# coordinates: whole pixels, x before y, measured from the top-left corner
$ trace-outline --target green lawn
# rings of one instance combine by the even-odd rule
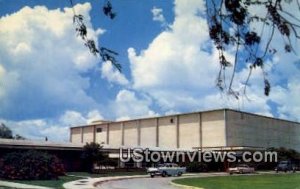
[[[300,189],[300,174],[275,174],[273,175],[259,175],[245,176],[247,175],[241,176],[224,176],[204,178],[192,178],[178,179],[173,182],[185,185],[194,186],[207,189],[255,189]]]

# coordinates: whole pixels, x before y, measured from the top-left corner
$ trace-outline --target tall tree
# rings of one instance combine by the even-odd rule
[[[10,128],[9,128],[3,123],[1,123],[0,126],[0,138],[12,139],[13,137],[13,133]]]
[[[300,10],[300,4],[299,0],[206,0],[207,14],[207,18],[209,29],[210,38],[214,41],[215,46],[219,53],[220,69],[217,80],[217,85],[220,89],[238,98],[241,93],[233,88],[233,84],[238,67],[242,64],[250,64],[248,77],[245,82],[244,87],[243,94],[246,94],[246,89],[253,69],[258,68],[262,70],[264,87],[264,93],[267,97],[270,94],[271,86],[264,68],[265,61],[278,51],[276,48],[271,46],[275,34],[277,33],[282,36],[282,48],[288,53],[295,51],[290,39],[300,39],[300,18],[296,16],[293,12],[289,11],[289,4],[296,8],[298,13]],[[234,55],[233,62],[230,62],[228,56],[224,51],[232,51],[234,48]],[[229,66],[233,66],[233,70],[230,78],[226,78],[225,73]]]
[[[12,130],[3,123],[1,123],[0,126],[0,138],[12,139],[21,140],[25,140],[26,138],[18,134],[17,133],[14,137]]]
[[[102,161],[106,159],[106,157],[101,150],[104,147],[99,144],[94,142],[90,142],[92,143],[86,143],[86,144],[83,148],[83,150],[82,157],[85,163],[87,169],[91,172],[93,172],[94,164],[97,163],[97,164]]]

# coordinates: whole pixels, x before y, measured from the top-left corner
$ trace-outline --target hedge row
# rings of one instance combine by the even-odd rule
[[[20,180],[33,180],[56,179],[60,176],[65,174],[65,170],[63,165],[60,161],[56,156],[47,154],[48,153],[37,151],[32,150],[24,152],[16,152],[10,153],[4,156],[2,162],[0,166],[0,177],[5,179]]]

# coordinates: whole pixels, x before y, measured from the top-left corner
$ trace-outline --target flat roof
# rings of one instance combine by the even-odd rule
[[[288,122],[293,123],[300,124],[299,122],[277,118],[269,116],[252,113],[238,110],[236,110],[228,108],[223,108],[219,109],[215,109],[199,111],[183,113],[173,114],[168,115],[156,116],[140,118],[136,118],[127,120],[113,121],[105,123],[93,123],[84,125],[74,126],[70,127],[70,129],[75,128],[86,127],[90,126],[101,125],[111,123],[118,123],[134,121],[152,119],[154,119],[168,117],[172,117],[176,116],[193,114],[200,113],[204,113],[222,111],[230,111],[247,114],[250,115],[262,117],[275,120]]]
[[[54,150],[82,150],[84,144],[78,144],[67,142],[57,142],[38,140],[26,140],[6,139],[0,139],[0,148],[10,148],[29,149],[35,149]]]
[[[211,110],[198,111],[192,112],[182,113],[166,115],[156,116],[152,116],[141,118],[137,118],[126,120],[114,121],[108,122],[111,123],[118,123],[134,121],[150,119],[162,118],[167,117],[172,117],[182,115],[186,115],[200,113],[208,112],[223,111],[227,109],[213,109]],[[75,126],[69,127],[72,128],[76,128],[92,126],[97,125],[108,124],[106,123],[100,123],[102,124],[96,123],[92,123],[90,124]]]

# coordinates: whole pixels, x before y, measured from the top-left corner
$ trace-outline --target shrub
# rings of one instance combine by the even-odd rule
[[[85,169],[90,172],[93,172],[94,164],[95,163],[100,164],[101,160],[102,161],[107,158],[106,157],[101,150],[104,147],[99,144],[94,142],[90,142],[92,143],[86,143],[86,144],[83,148],[83,152],[81,158],[82,158],[85,165]]]
[[[8,154],[3,157],[3,163],[0,169],[0,177],[2,178],[16,180],[32,180],[57,179],[59,175],[64,175],[65,171],[63,165],[57,157],[53,155],[49,155],[48,153],[37,151],[32,150],[24,152],[13,152]]]
[[[205,163],[197,162],[191,162],[187,164],[186,167],[188,172],[206,172],[207,170],[207,165]]]
[[[106,167],[117,167],[118,165],[118,161],[117,159],[109,158],[108,156],[104,156],[104,159],[100,162],[98,162],[98,165],[102,165]]]

